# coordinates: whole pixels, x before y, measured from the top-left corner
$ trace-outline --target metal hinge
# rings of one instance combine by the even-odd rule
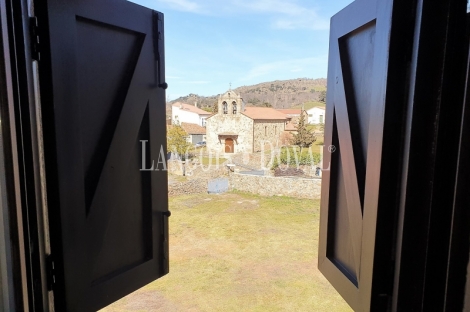
[[[30,33],[31,51],[31,55],[32,59],[39,61],[40,61],[40,41],[38,23],[37,17],[30,17]]]
[[[153,39],[154,47],[155,59],[157,63],[157,69],[156,67],[158,82],[158,87],[163,88],[165,91],[168,87],[168,84],[164,80],[164,69],[163,34],[163,14],[155,11],[153,11]]]
[[[52,291],[55,283],[55,265],[53,260],[52,255],[47,255],[46,258],[46,265],[47,285],[47,289],[50,291]]]

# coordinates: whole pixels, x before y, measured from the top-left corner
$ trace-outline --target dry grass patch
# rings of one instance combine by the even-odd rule
[[[319,201],[280,197],[265,197],[241,193],[228,193],[221,195],[213,195],[201,194],[175,197],[170,199],[170,207],[172,214],[170,221],[170,274],[148,285],[105,309],[107,311],[263,311],[352,311],[317,269]]]

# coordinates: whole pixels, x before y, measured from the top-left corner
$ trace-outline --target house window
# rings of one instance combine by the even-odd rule
[[[265,137],[267,134],[267,126],[265,126]]]
[[[308,114],[308,117],[313,117],[313,114]]]
[[[225,102],[223,102],[222,106],[223,104],[223,114],[228,114],[228,104]]]
[[[320,123],[324,123],[323,117],[325,117],[323,115],[319,115],[319,121]]]
[[[233,110],[233,114],[237,114],[237,103],[234,101],[232,104]]]

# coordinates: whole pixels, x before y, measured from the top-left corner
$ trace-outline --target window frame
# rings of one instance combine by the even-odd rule
[[[44,286],[45,282],[44,267],[45,258],[35,255],[33,259],[37,259],[41,270],[33,269],[26,259],[28,244],[24,243],[30,239],[37,243],[45,229],[38,227],[38,221],[23,218],[27,202],[32,216],[37,215],[36,196],[40,197],[36,192],[37,171],[21,172],[20,154],[26,156],[27,168],[36,169],[34,151],[38,146],[38,142],[18,142],[17,130],[30,126],[31,120],[27,116],[34,116],[34,112],[29,109],[34,101],[32,66],[27,61],[29,57],[29,29],[28,1],[0,0],[0,18],[3,44],[0,59],[3,64],[11,56],[10,62],[20,71],[15,76],[10,70],[0,71],[0,75],[6,75],[0,79],[1,102],[0,111],[2,135],[5,144],[0,151],[5,155],[4,164],[0,163],[5,169],[5,174],[0,173],[0,179],[5,179],[5,187],[7,208],[4,206],[5,197],[1,197],[2,203],[1,209],[7,209],[9,218],[2,221],[9,226],[2,229],[4,235],[10,235],[12,246],[5,248],[11,253],[5,255],[18,261],[13,261],[13,266],[2,272],[7,272],[9,305],[19,310],[27,310],[35,304],[31,299],[34,292],[36,301],[47,307],[48,290]],[[451,269],[445,281],[449,290],[455,290],[459,293],[449,291],[446,295],[450,298],[455,295],[459,297],[462,291],[461,278],[463,270],[455,262],[459,255],[465,255],[462,249],[467,250],[465,259],[458,262],[468,262],[468,237],[460,234],[468,232],[468,212],[464,205],[469,200],[467,193],[469,169],[468,164],[458,161],[459,173],[457,190],[459,195],[454,200],[452,219],[453,225],[446,230],[451,231],[450,249],[440,257],[448,256],[450,260],[450,267],[432,261],[430,269],[436,268],[440,271],[444,268]],[[408,263],[408,271],[418,268],[423,261],[430,259],[430,255],[419,252],[419,263],[413,265],[412,258],[417,259],[415,254],[410,250],[399,255]],[[421,8],[424,31],[432,33],[431,17],[439,11],[445,5],[440,3],[440,7],[433,9],[428,7],[424,13]],[[468,147],[469,124],[468,108],[465,112],[464,129],[459,137],[460,143],[464,142]],[[419,168],[420,151],[414,148],[409,156],[408,168]],[[421,279],[417,284],[411,277],[398,276],[404,286],[409,280],[410,286],[423,290],[425,285]],[[410,248],[416,241],[425,242],[429,237],[425,235],[413,240],[409,232],[402,237],[402,243],[408,243]],[[18,126],[18,114],[14,114],[19,107],[20,99],[24,99],[21,108],[25,109],[22,127]],[[429,119],[430,109],[427,102],[428,107],[416,106],[415,117],[422,113]],[[39,288],[35,288],[31,282],[32,276],[26,277],[27,271],[32,272],[40,279]],[[450,128],[438,128],[437,136],[443,140],[447,130],[455,131],[455,126],[449,125]],[[420,140],[419,130],[415,129],[407,135],[407,140]],[[405,224],[408,218],[407,212],[403,210],[402,226],[408,230],[413,228],[413,224]],[[420,180],[417,173],[410,173],[409,183],[417,186]],[[427,298],[412,298],[413,303],[426,299],[428,304],[442,299],[429,297],[429,292]],[[434,225],[429,227],[430,235],[441,233],[442,227]],[[411,71],[428,64],[419,63],[417,57],[411,65]],[[34,193],[24,193],[25,183],[32,183]],[[455,4],[444,9],[454,17],[457,9]],[[459,149],[460,160],[469,157],[465,149]],[[444,168],[437,168],[436,175],[447,176]],[[396,296],[395,301],[403,300],[414,295],[412,294],[400,298],[403,293]],[[444,153],[449,143],[439,147],[439,153]],[[435,190],[436,203],[444,199]],[[432,283],[432,274],[428,271],[428,283]],[[11,9],[12,14],[8,16],[3,8]],[[446,189],[446,197],[453,188],[449,185]],[[452,116],[446,115],[447,121],[456,121]],[[452,164],[452,157],[439,154],[446,160],[450,159]],[[18,45],[15,50],[13,44],[12,36]],[[436,211],[437,207],[433,206],[425,209]],[[428,51],[428,57],[438,52]],[[406,207],[409,211],[412,206],[409,202]],[[2,288],[6,277],[2,275]],[[438,39],[442,41],[443,36],[440,32]],[[420,61],[425,59],[424,55],[420,55]],[[19,179],[23,173],[26,180]],[[428,246],[433,247],[433,239]],[[453,159],[454,165],[457,166],[457,161]],[[17,51],[14,56],[10,51]],[[26,237],[28,232],[33,237]],[[423,40],[434,40],[436,37]],[[422,100],[424,95],[420,94]],[[455,112],[451,113],[455,117]]]

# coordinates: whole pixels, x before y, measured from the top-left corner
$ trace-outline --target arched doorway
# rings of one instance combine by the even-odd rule
[[[225,141],[225,153],[234,153],[234,146],[233,139],[231,138],[226,138]]]

